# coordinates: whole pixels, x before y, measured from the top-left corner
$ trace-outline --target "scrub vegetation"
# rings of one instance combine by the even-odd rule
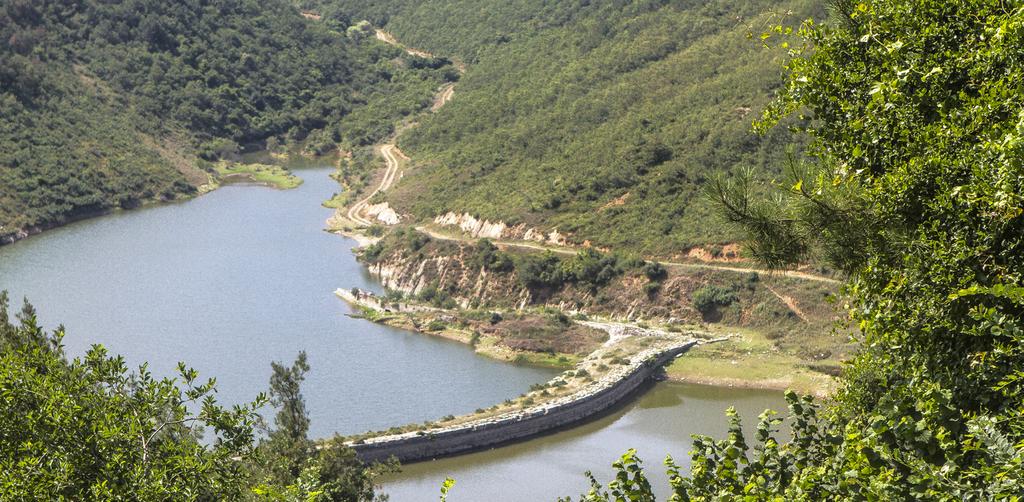
[[[21,230],[48,227],[81,216],[194,194],[216,171],[198,160],[235,159],[240,150],[256,148],[317,154],[364,148],[390,134],[401,119],[431,105],[434,89],[457,73],[444,61],[414,57],[375,40],[366,26],[349,31],[348,19],[337,16],[319,21],[304,18],[291,3],[281,0],[218,0],[211,2],[162,2],[153,0],[57,2],[14,0],[0,7],[0,240],[10,239]]]
[[[343,0],[335,3],[384,26],[407,44],[467,61],[468,67],[450,104],[399,138],[399,145],[415,164],[387,195],[392,207],[425,220],[452,211],[494,221],[558,230],[574,242],[659,256],[678,254],[693,246],[734,241],[741,235],[723,224],[700,191],[714,175],[753,167],[763,181],[780,175],[787,147],[800,142],[783,126],[761,137],[753,132],[750,124],[781,86],[780,69],[786,51],[764,47],[757,36],[766,22],[794,24],[820,10],[819,2],[798,0],[737,2],[641,1],[548,2],[539,0],[491,1]]]

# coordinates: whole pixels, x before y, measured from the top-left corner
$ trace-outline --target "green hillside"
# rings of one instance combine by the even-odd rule
[[[72,218],[156,199],[171,199],[191,193],[208,181],[206,160],[229,157],[249,145],[262,147],[266,143],[316,153],[370,144],[389,134],[399,119],[430,104],[432,92],[452,70],[441,61],[417,60],[371,39],[373,34],[350,28],[340,19],[307,20],[289,1],[219,0],[208,2],[164,2],[137,0],[115,3],[92,0],[69,2],[16,0],[0,6],[0,240],[10,239],[18,230],[56,225]],[[370,107],[374,113],[358,113]]]
[[[764,49],[758,36],[770,22],[795,24],[815,12],[815,1],[693,2],[642,1],[546,2],[535,0],[496,3],[479,0],[413,2],[394,0],[369,2],[340,1],[343,8],[382,24],[406,44],[469,61],[469,68],[449,106],[400,138],[400,145],[417,163],[390,194],[391,205],[425,219],[446,211],[468,212],[480,217],[558,229],[576,240],[669,256],[695,245],[734,240],[736,235],[719,224],[700,190],[712,175],[751,167],[768,180],[778,174],[785,161],[785,149],[795,138],[783,127],[762,138],[752,132],[751,124],[779,88],[785,49]]]

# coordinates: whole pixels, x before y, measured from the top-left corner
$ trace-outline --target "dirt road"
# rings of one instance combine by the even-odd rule
[[[745,273],[754,272],[764,275],[776,275],[831,284],[840,284],[841,281],[831,278],[808,273],[788,270],[784,271],[773,271],[765,269],[734,267],[704,263],[689,263],[665,261],[658,261],[664,266],[671,268],[703,269]],[[577,255],[578,249],[520,241],[494,240],[494,244],[498,246],[513,247],[543,251],[550,251],[554,253],[565,255]],[[438,232],[425,226],[417,226],[417,230],[433,238],[441,240],[468,242],[474,242],[479,239],[452,235]]]
[[[361,215],[362,211],[368,206],[371,199],[378,193],[389,189],[394,182],[399,168],[399,161],[397,156],[403,155],[394,144],[385,144],[380,147],[379,151],[386,161],[386,168],[384,176],[379,186],[371,192],[368,196],[354,204],[350,207],[347,213],[348,219],[362,226],[370,226],[374,223]]]

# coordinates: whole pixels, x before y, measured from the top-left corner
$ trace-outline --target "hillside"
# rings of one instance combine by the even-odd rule
[[[753,167],[764,180],[777,176],[785,162],[785,148],[796,140],[784,127],[763,138],[753,134],[751,124],[779,88],[784,50],[763,48],[757,38],[770,23],[795,24],[815,12],[816,1],[699,2],[546,2],[531,0],[497,3],[480,0],[410,2],[399,0],[330,2],[379,24],[407,44],[470,63],[451,103],[400,138],[399,146],[415,163],[387,197],[392,206],[416,219],[428,220],[451,211],[490,220],[559,230],[571,240],[667,257],[693,246],[729,242],[738,237],[719,223],[701,192],[703,184],[714,175]]]
[[[76,3],[18,1],[0,7],[0,241],[9,241],[29,232],[114,208],[129,208],[151,200],[168,200],[192,194],[209,181],[214,168],[205,161],[231,157],[248,146],[317,154],[369,145],[392,132],[394,124],[404,116],[429,106],[434,89],[455,72],[445,62],[415,58],[372,40],[372,34],[336,18],[317,20],[305,18],[289,1],[221,0],[200,3],[142,0],[114,3],[89,0]]]

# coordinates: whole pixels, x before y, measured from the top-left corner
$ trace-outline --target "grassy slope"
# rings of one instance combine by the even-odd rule
[[[777,172],[791,138],[783,130],[761,139],[751,132],[750,123],[778,86],[782,53],[765,50],[747,34],[758,34],[771,12],[797,12],[785,19],[792,23],[810,14],[814,2],[793,0],[785,2],[630,2],[595,1],[585,5],[522,0],[497,6],[485,1],[407,2],[392,0],[351,7],[380,22],[408,44],[462,57],[472,63],[451,104],[401,139],[401,146],[421,167],[408,173],[389,198],[393,205],[425,219],[448,210],[467,211],[486,218],[558,227],[573,234],[576,240],[663,255],[698,244],[727,241],[736,237],[718,225],[699,189],[712,174],[754,166],[768,179]]]

